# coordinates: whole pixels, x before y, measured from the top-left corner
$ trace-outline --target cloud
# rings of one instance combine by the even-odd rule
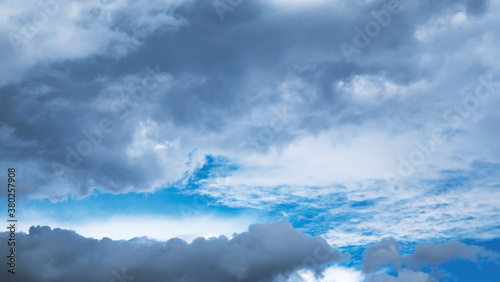
[[[108,238],[100,240],[85,238],[71,231],[46,227],[31,227],[29,234],[17,233],[17,245],[18,269],[14,281],[111,281],[118,274],[133,277],[135,281],[268,281],[279,275],[286,275],[300,268],[306,268],[318,273],[325,264],[342,261],[346,257],[320,237],[314,237],[292,228],[290,224],[283,222],[275,222],[264,225],[250,225],[248,232],[234,235],[231,240],[223,236],[207,239],[197,238],[190,245],[177,237],[166,242],[158,242],[143,238],[138,238],[127,241],[114,241]],[[1,233],[0,242],[5,245],[9,233]],[[11,279],[8,272],[1,272],[0,277],[4,279]],[[31,267],[19,267],[27,264]],[[144,228],[140,224],[136,228]]]
[[[364,276],[362,272],[355,269],[346,267],[333,265],[324,269],[322,273],[319,275],[309,270],[300,270],[286,278],[278,278],[273,282],[284,282],[282,281],[291,282],[360,282],[365,281]]]
[[[2,86],[12,81],[17,81],[24,76],[29,69],[39,64],[60,62],[97,56],[116,58],[122,58],[142,45],[140,41],[154,32],[158,32],[162,30],[175,30],[185,22],[181,19],[176,17],[173,11],[184,3],[183,1],[155,2],[149,2],[144,5],[138,5],[133,1],[102,1],[96,0],[83,2],[79,1],[60,0],[34,1],[29,1],[24,5],[20,6],[11,1],[3,1],[0,8],[6,12],[0,19],[3,23],[0,32],[5,35],[5,40],[1,46],[2,51],[9,54],[7,62],[0,69],[2,76],[0,82]],[[73,44],[77,39],[79,44]],[[123,20],[129,17],[130,21]]]
[[[383,238],[394,237],[366,250],[364,270],[372,275],[385,265],[416,267],[439,264],[454,258],[480,260],[484,254],[478,249],[454,241],[444,245],[420,245],[411,256],[402,256],[397,241],[411,241],[497,238],[500,158],[499,132],[500,78],[499,1],[401,1],[401,12],[386,14],[388,0],[319,1],[237,1],[221,18],[212,1],[192,0],[151,1],[111,0],[71,1],[50,0],[18,2],[10,0],[0,2],[0,156],[0,168],[16,166],[19,199],[49,199],[55,202],[88,198],[95,189],[109,194],[137,195],[174,187],[190,195],[205,195],[214,200],[217,208],[254,209],[264,212],[267,220],[285,219],[311,234],[322,234],[327,240],[341,246],[373,244]],[[347,59],[340,48],[342,43],[355,44],[363,38],[368,43]],[[43,275],[69,276],[62,259]],[[425,274],[402,269],[396,279],[424,279]],[[249,277],[244,270],[220,267],[227,273]],[[295,269],[278,265],[272,275]],[[1,170],[0,183],[6,183],[6,173]],[[133,243],[109,242],[132,248]],[[256,268],[252,261],[241,264]],[[111,272],[101,270],[102,278]],[[87,227],[94,234],[94,224]],[[223,238],[214,241],[224,245]]]
[[[364,260],[362,266],[363,271],[367,273],[377,270],[382,266],[387,265],[392,265],[396,268],[398,268],[401,262],[401,258],[400,253],[401,248],[399,244],[392,238],[382,240],[380,243],[379,243],[366,249],[363,253]]]
[[[143,237],[116,241],[105,237],[100,240],[84,237],[73,231],[56,228],[32,226],[28,233],[18,233],[16,239],[17,272],[14,281],[111,281],[125,276],[135,281],[260,281],[287,282],[327,282],[393,281],[426,282],[437,281],[441,274],[439,268],[443,264],[453,259],[462,259],[475,262],[479,259],[498,263],[498,254],[481,247],[468,245],[455,241],[440,244],[426,243],[417,244],[413,253],[402,255],[400,245],[393,239],[389,238],[367,248],[363,252],[361,264],[349,262],[350,266],[339,265],[351,256],[347,253],[342,254],[338,249],[331,246],[320,236],[312,236],[292,227],[289,223],[280,221],[271,223],[251,225],[246,232],[235,234],[230,238],[223,235],[206,239],[199,237],[190,243],[178,238],[173,238],[166,241],[158,241]],[[0,236],[0,243],[5,245],[10,234],[4,231]],[[9,273],[0,273],[0,278],[7,280]],[[139,223],[132,223],[139,229],[144,227]],[[432,266],[430,274],[428,266]],[[22,267],[29,264],[30,268]]]
[[[468,14],[468,9],[459,4],[453,5],[454,14],[435,3],[425,3],[405,6],[401,15],[395,15],[386,33],[376,38],[370,48],[351,64],[347,64],[339,51],[332,51],[332,43],[352,38],[352,27],[364,25],[372,9],[378,10],[387,3],[380,1],[341,5],[337,2],[321,1],[308,5],[308,9],[286,9],[285,3],[247,2],[238,6],[221,23],[212,4],[199,1],[152,2],[140,7],[129,1],[93,1],[89,2],[69,2],[32,40],[33,53],[22,54],[30,63],[25,66],[14,60],[9,66],[22,66],[27,71],[15,76],[19,86],[7,81],[1,91],[7,94],[3,118],[8,139],[17,141],[6,145],[5,154],[30,167],[30,178],[39,184],[36,189],[24,190],[36,197],[50,197],[54,200],[88,196],[93,187],[114,192],[150,191],[191,172],[188,155],[197,149],[200,154],[218,154],[231,157],[246,167],[245,174],[234,177],[231,189],[251,180],[258,186],[270,186],[269,177],[254,177],[271,170],[275,176],[272,185],[300,185],[323,186],[334,185],[336,180],[324,166],[335,165],[336,174],[363,180],[379,177],[405,149],[407,137],[413,137],[420,124],[432,123],[431,117],[440,114],[443,106],[427,93],[439,93],[441,101],[451,97],[468,83],[445,83],[447,78],[431,71],[434,67],[425,63],[435,56],[421,50],[436,47],[433,42],[416,46],[413,33],[420,28],[434,30],[435,19],[446,18],[459,12]],[[44,175],[54,174],[53,162],[66,165],[67,146],[76,151],[79,142],[88,139],[82,132],[94,132],[103,118],[111,119],[115,127],[78,167],[67,174],[67,183],[55,181]],[[139,104],[133,100],[131,91],[147,77],[146,67],[160,65],[162,75],[169,74],[169,80],[153,91],[148,92],[148,98]],[[405,57],[408,72],[400,70],[399,62],[386,60],[383,70],[375,57],[393,56],[394,45],[389,42],[398,42],[399,50],[411,50],[412,56]],[[21,27],[17,19],[34,12],[25,7],[13,11],[5,20],[14,31]],[[491,17],[497,7],[486,5],[482,14],[464,36],[469,36]],[[316,155],[324,150],[324,158],[313,164],[307,174],[298,173],[309,169],[301,161],[304,155]],[[457,56],[472,52],[469,47],[451,50]],[[81,38],[82,44],[75,48],[67,34]],[[125,120],[121,121],[122,106],[133,107]],[[450,26],[450,42],[461,39]],[[59,50],[53,59],[42,44],[50,44],[46,49]],[[261,165],[273,156],[272,170]],[[37,111],[36,117],[26,122],[20,118],[28,116]],[[285,124],[275,115],[276,110],[286,117]],[[451,61],[442,62],[443,68],[454,68]],[[112,106],[114,100],[122,100],[118,109]],[[402,113],[404,120],[394,119],[396,113]],[[5,10],[15,9],[7,0]],[[435,53],[446,52],[441,48],[435,48]],[[408,125],[406,118],[410,116],[414,120]],[[371,148],[366,143],[377,139]],[[290,156],[290,150],[302,153]],[[115,36],[124,40],[113,43]],[[370,52],[379,54],[366,59]],[[466,67],[470,61],[461,61]],[[255,120],[264,121],[256,126]],[[482,70],[473,69],[475,75]]]
[[[477,246],[470,246],[458,241],[451,241],[440,244],[430,243],[421,243],[416,246],[413,253],[406,255],[400,254],[401,248],[399,244],[393,238],[389,238],[367,248],[363,253],[362,271],[368,274],[373,273],[369,277],[368,281],[413,281],[417,282],[422,281],[438,281],[435,275],[419,271],[426,267],[430,266],[437,267],[454,259],[459,259],[477,262],[479,258],[495,262],[498,262],[499,254]],[[388,267],[398,274],[394,276],[387,274],[378,274],[382,271],[387,272],[387,268],[384,271],[384,267]]]
[[[410,266],[438,265],[442,264],[456,258],[473,261],[475,262],[481,258],[494,259],[499,257],[496,254],[485,250],[484,248],[475,246],[470,246],[458,241],[452,241],[441,244],[425,243],[417,245],[414,252],[407,259]]]

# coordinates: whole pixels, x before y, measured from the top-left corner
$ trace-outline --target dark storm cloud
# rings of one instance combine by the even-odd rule
[[[144,238],[136,238],[126,241],[114,241],[108,238],[98,240],[81,236],[73,231],[43,227],[31,227],[28,234],[18,232],[16,240],[16,276],[4,271],[0,274],[0,279],[11,281],[155,281],[286,281],[287,276],[296,274],[297,270],[311,270],[320,277],[325,266],[344,261],[349,258],[349,254],[342,254],[338,249],[331,247],[322,237],[305,234],[282,221],[272,223],[251,225],[248,232],[233,235],[232,240],[222,236],[208,239],[198,238],[189,244],[176,237],[164,243]],[[438,266],[453,259],[498,261],[498,254],[480,247],[466,245],[455,240],[442,244],[424,243],[417,245],[414,252],[408,255],[400,255],[400,245],[393,239],[386,239],[377,244],[367,248],[363,254],[362,270],[367,274],[367,281],[438,281],[437,274],[423,272],[426,266]],[[380,274],[379,270],[390,266],[398,276]],[[0,233],[0,244],[6,248],[9,232]]]
[[[0,122],[3,162],[15,162],[28,170],[28,177],[40,185],[23,189],[23,193],[60,200],[70,195],[85,197],[95,188],[116,192],[149,190],[177,180],[192,168],[186,166],[189,153],[196,149],[224,150],[227,155],[255,149],[249,140],[262,129],[251,124],[253,116],[267,121],[274,110],[284,111],[295,117],[284,132],[276,135],[271,142],[260,142],[257,147],[261,153],[273,146],[279,148],[300,137],[298,133],[309,135],[347,124],[361,125],[367,122],[380,122],[382,128],[394,122],[401,126],[406,123],[393,118],[398,111],[410,117],[434,108],[432,101],[422,102],[422,97],[392,98],[369,106],[353,100],[351,93],[337,83],[351,83],[353,78],[374,75],[404,86],[422,80],[431,80],[438,76],[436,65],[439,61],[424,65],[420,63],[425,52],[414,36],[416,29],[435,18],[465,8],[467,12],[479,17],[489,9],[487,1],[425,1],[417,3],[402,1],[401,13],[391,15],[391,23],[365,48],[348,63],[337,46],[343,41],[352,43],[355,26],[363,27],[372,19],[371,12],[384,10],[389,1],[375,1],[361,6],[357,1],[323,3],[294,9],[267,1],[246,1],[224,14],[224,21],[220,20],[211,1],[187,1],[165,6],[158,1],[139,8],[133,2],[111,9],[117,3],[96,1],[78,11],[81,17],[75,24],[62,12],[50,19],[49,24],[74,28],[91,43],[92,48],[75,48],[71,45],[52,46],[61,56],[32,52],[10,57],[3,66],[3,72],[20,74],[14,79],[6,77],[1,85]],[[104,119],[111,119],[115,129],[104,137],[88,156],[82,156],[76,167],[67,164],[68,154],[73,156],[80,142],[91,141],[83,131],[94,133]],[[142,85],[145,78],[149,77],[148,66],[171,78],[147,93],[147,99],[141,102],[131,101],[131,88]],[[53,27],[32,37],[28,44],[41,44],[58,35]],[[428,46],[437,54],[450,52],[449,45]],[[135,139],[137,144],[151,140],[148,150],[132,150]],[[175,153],[153,150],[155,145],[173,148],[180,144]],[[443,99],[455,90],[453,80],[438,99]],[[143,137],[139,134],[144,126],[151,128]],[[463,38],[455,37],[448,41],[462,42]],[[130,112],[124,120],[120,118],[128,108]],[[112,107],[115,100],[120,100],[119,107]],[[474,67],[470,72],[479,72],[481,67]],[[456,50],[462,45],[449,43]]]
[[[466,3],[467,12],[473,15],[476,15],[484,13],[487,9],[488,4],[489,0],[467,0]]]
[[[57,229],[52,230],[48,227],[31,227],[29,234],[17,234],[17,272],[13,281],[116,281],[122,279],[126,281],[219,281],[271,281],[276,275],[285,275],[300,268],[306,268],[318,272],[324,264],[340,261],[345,258],[337,249],[333,248],[321,237],[313,237],[295,229],[287,223],[276,222],[264,225],[251,225],[249,231],[241,234],[235,234],[231,240],[223,236],[206,240],[200,237],[189,244],[180,239],[172,239],[166,242],[158,242],[139,238],[126,241],[113,241],[106,238],[99,240],[85,238],[72,231]],[[8,233],[2,233],[0,242],[2,246],[7,246]],[[13,278],[3,270],[0,276],[2,280]]]

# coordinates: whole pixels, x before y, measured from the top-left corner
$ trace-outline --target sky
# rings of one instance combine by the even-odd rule
[[[28,0],[21,2],[4,0],[0,2],[0,152],[0,203],[5,224],[9,218],[7,183],[15,179],[16,275],[8,272],[10,230],[0,232],[1,281],[179,281],[362,282],[497,281],[500,271],[500,68],[500,0],[350,0],[161,0],[140,1],[126,0]]]

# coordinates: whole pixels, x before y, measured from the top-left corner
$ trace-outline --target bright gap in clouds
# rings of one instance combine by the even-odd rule
[[[360,282],[365,281],[365,275],[360,271],[356,270],[352,268],[348,268],[340,266],[330,266],[324,270],[321,276],[317,277],[312,271],[308,270],[301,270],[296,273],[289,278],[286,282]]]
[[[147,237],[154,240],[161,241],[167,241],[173,238],[179,238],[184,240],[188,243],[199,237],[208,238],[223,235],[231,239],[234,233],[241,233],[247,230],[249,225],[256,223],[255,219],[248,216],[244,216],[235,218],[223,218],[207,215],[175,219],[155,216],[134,217],[132,216],[118,216],[103,220],[70,223],[66,222],[59,222],[49,219],[32,220],[31,218],[27,218],[20,226],[23,232],[28,233],[30,227],[34,225],[49,226],[53,228],[58,228],[72,230],[85,237],[99,239],[106,237],[115,240],[129,240],[138,237]]]
[[[181,238],[189,242],[198,237],[208,238],[215,236],[224,235],[229,238],[235,233],[243,232],[252,224],[260,222],[260,211],[247,209],[233,209],[217,205],[214,199],[204,196],[184,194],[182,190],[170,188],[151,193],[131,193],[115,195],[96,191],[88,198],[79,200],[69,199],[63,202],[52,203],[48,200],[31,199],[22,203],[27,207],[19,213],[21,231],[27,232],[32,225],[48,226],[55,228],[70,229],[85,237],[90,237],[98,239],[106,237],[116,240],[127,240],[136,237],[146,237],[161,241],[165,241],[175,237]]]

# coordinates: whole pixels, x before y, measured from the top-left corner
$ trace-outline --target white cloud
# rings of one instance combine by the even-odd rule
[[[399,85],[384,78],[386,77],[374,75],[357,75],[347,82],[342,81],[338,83],[338,89],[346,92],[346,94],[351,95],[356,102],[373,104],[382,102],[384,100],[394,97],[405,98],[405,96],[413,95],[417,93],[426,91],[427,86],[424,81],[415,82],[407,86],[403,85]]]
[[[322,273],[322,277],[316,277],[314,273],[308,270],[299,270],[296,274],[291,276],[286,282],[360,282],[364,281],[364,274],[360,271],[350,268],[339,266],[330,266],[325,269]]]

